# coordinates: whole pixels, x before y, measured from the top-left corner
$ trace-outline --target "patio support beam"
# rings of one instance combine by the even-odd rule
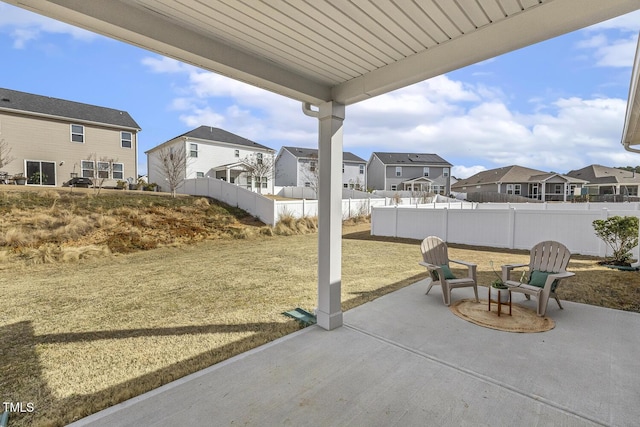
[[[345,116],[345,105],[330,101],[320,105],[317,116],[319,120],[319,150],[318,165],[319,169],[318,200],[318,219],[319,223],[318,238],[318,295],[317,324],[328,331],[342,326],[343,320],[341,305],[341,263],[342,253],[341,249],[342,227],[342,176],[343,146],[343,123]]]

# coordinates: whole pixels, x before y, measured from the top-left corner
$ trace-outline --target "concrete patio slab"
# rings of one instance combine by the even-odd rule
[[[424,296],[427,284],[424,280],[344,313],[344,327],[328,332],[313,326],[226,361],[76,422],[71,426],[279,425],[346,426],[431,425],[435,426],[592,425],[633,426],[640,420],[640,314],[566,302],[562,311],[551,300],[547,314],[556,321],[556,327],[549,332],[527,334],[503,332],[481,327],[456,317],[443,304],[439,288]],[[451,299],[472,298],[472,291],[468,288],[455,290]],[[517,299],[517,303],[534,307],[534,302]],[[480,288],[480,295],[486,297],[486,288]]]

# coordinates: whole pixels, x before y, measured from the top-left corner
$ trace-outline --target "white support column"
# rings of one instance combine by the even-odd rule
[[[343,150],[343,123],[345,116],[345,105],[334,102],[327,102],[319,106],[318,116],[319,122],[319,156],[318,160],[319,172],[318,217],[319,224],[318,237],[318,299],[317,324],[328,331],[343,326],[343,316],[341,308],[341,268],[342,252],[341,248],[342,212],[342,172]]]

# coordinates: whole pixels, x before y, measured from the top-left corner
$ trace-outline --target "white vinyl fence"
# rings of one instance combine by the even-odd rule
[[[208,178],[197,178],[195,179],[187,179],[179,189],[181,193],[190,195],[210,197],[240,208],[257,217],[266,224],[274,226],[282,215],[290,215],[297,218],[306,217],[313,217],[318,215],[318,200],[297,200],[277,201],[233,184],[218,179]],[[343,219],[356,216],[369,214],[373,206],[384,206],[391,202],[387,199],[343,199],[342,204]]]
[[[504,208],[491,210],[482,204],[475,209],[439,209],[415,207],[372,207],[371,235],[410,238],[421,240],[430,235],[435,235],[450,243],[466,244],[470,245],[528,250],[540,241],[549,240],[559,241],[566,245],[572,253],[597,256],[604,256],[608,254],[606,244],[595,235],[592,224],[594,220],[607,218],[613,216],[635,216],[640,218],[640,211],[637,206],[630,209],[618,209],[622,204],[608,204],[612,209],[585,209],[581,207],[568,208],[566,203],[562,208],[556,208],[556,204],[545,209]],[[633,251],[634,258],[639,260],[638,246]]]

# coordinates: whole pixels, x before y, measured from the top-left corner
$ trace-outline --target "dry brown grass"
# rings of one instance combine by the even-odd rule
[[[236,230],[237,236],[228,230],[215,240],[196,239],[177,247],[166,245],[153,250],[82,257],[78,254],[73,263],[44,263],[47,257],[55,258],[58,245],[50,243],[33,263],[11,261],[0,272],[0,289],[5,297],[0,314],[0,397],[3,401],[34,402],[36,413],[12,416],[10,426],[43,425],[62,425],[297,330],[298,324],[280,313],[298,307],[313,311],[317,295],[317,234],[298,234],[289,236],[265,235],[261,226],[243,226],[230,217],[219,221],[222,226]],[[420,257],[418,240],[370,237],[368,223],[360,223],[344,228],[342,294],[344,311],[427,277],[418,263]],[[598,265],[596,258],[574,257],[569,267],[577,276],[564,282],[557,291],[562,299],[640,312],[640,274],[610,270]],[[480,284],[490,283],[495,277],[489,266],[527,261],[529,253],[451,245],[451,257],[477,262]],[[155,241],[145,235],[144,215],[163,213],[166,224],[182,230],[178,215],[191,212],[194,202],[181,208],[153,207],[148,212],[125,210],[116,214],[134,223],[121,238],[147,245]],[[101,250],[104,246],[77,245],[72,248]],[[424,298],[441,298],[437,292]],[[56,209],[64,208],[62,197]],[[107,215],[107,209],[92,214]],[[199,209],[208,208],[201,200]]]

